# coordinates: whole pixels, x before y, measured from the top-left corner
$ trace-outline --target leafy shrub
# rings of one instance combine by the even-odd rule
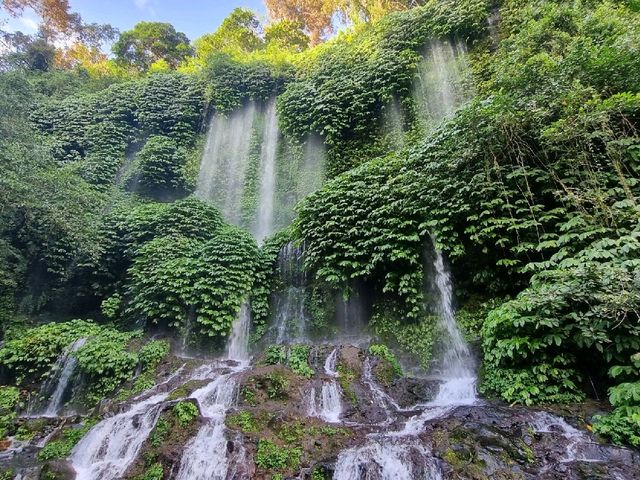
[[[282,364],[286,362],[287,356],[286,351],[286,347],[282,345],[271,345],[267,347],[264,353],[264,360],[263,360],[266,365],[273,365]]]
[[[302,453],[302,449],[284,447],[277,445],[270,440],[260,439],[258,443],[258,448],[256,453],[255,462],[258,467],[269,470],[285,470],[289,468],[294,469],[299,466]]]
[[[86,419],[81,426],[65,428],[56,439],[50,440],[42,449],[38,454],[38,459],[42,461],[67,458],[75,446],[88,432],[98,421],[94,419]]]
[[[135,480],[162,480],[164,477],[164,469],[161,463],[153,463],[144,473],[144,474],[136,477]]]
[[[17,406],[19,405],[20,395],[18,388],[10,386],[0,386],[0,439],[5,438],[8,434],[9,429],[13,421],[17,416],[15,412]]]
[[[197,406],[190,402],[182,401],[174,406],[172,410],[174,414],[181,426],[185,427],[190,424],[193,420],[199,416],[199,411]]]
[[[154,368],[169,354],[170,348],[170,344],[168,340],[151,340],[141,347],[138,353],[139,361],[144,369]]]
[[[288,355],[288,362],[292,371],[298,375],[310,377],[314,374],[313,370],[309,364],[309,359],[310,347],[306,345],[294,345],[290,347]]]
[[[386,345],[374,344],[369,347],[369,353],[379,358],[384,360],[389,363],[392,368],[394,376],[399,377],[403,375],[401,367],[397,359],[391,350]]]
[[[147,192],[154,196],[162,197],[172,193],[178,195],[186,189],[187,183],[184,173],[187,157],[187,152],[178,146],[172,138],[163,136],[152,136],[147,141],[142,149],[137,155],[138,181]]]

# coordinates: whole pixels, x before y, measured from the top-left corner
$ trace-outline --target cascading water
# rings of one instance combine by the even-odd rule
[[[76,480],[112,480],[121,478],[136,457],[142,445],[154,427],[162,410],[163,402],[167,399],[168,393],[159,393],[131,406],[129,410],[103,420],[90,430],[76,446],[73,450],[70,458],[72,465],[76,472]]]
[[[250,309],[247,303],[243,303],[240,310],[237,318],[233,324],[231,333],[229,337],[227,349],[227,358],[240,361],[245,361],[249,360],[248,344],[248,340],[251,320],[250,315]]]
[[[381,437],[375,439],[361,447],[346,450],[338,456],[333,477],[334,480],[414,480],[418,479],[429,480],[441,480],[443,477],[428,450],[420,444],[409,444],[399,438]]]
[[[451,116],[464,101],[470,97],[468,90],[463,84],[464,75],[468,68],[466,60],[466,45],[460,41],[456,43],[436,41],[431,41],[428,46],[422,61],[418,68],[418,80],[414,88],[414,97],[419,110],[428,127],[432,128],[446,118]]]
[[[297,198],[303,198],[321,188],[325,173],[324,171],[327,157],[326,146],[320,137],[315,135],[310,135],[305,141],[303,157],[303,161],[297,176]]]
[[[275,100],[272,100],[267,107],[265,114],[265,123],[261,150],[260,169],[261,173],[260,178],[261,179],[256,226],[254,233],[254,237],[260,242],[273,233],[274,227],[274,210],[276,175],[275,165],[278,146],[279,132]]]
[[[186,445],[176,477],[177,480],[224,480],[227,476],[229,461],[227,450],[227,441],[225,437],[225,418],[226,412],[233,403],[234,395],[237,383],[232,372],[218,376],[206,386],[196,391],[191,396],[198,401],[202,416],[205,417],[205,425],[201,427],[196,436]]]
[[[249,156],[253,127],[257,114],[257,109],[255,103],[251,102],[227,116],[220,114],[215,114],[210,125],[202,158],[196,193],[202,198],[210,201],[220,208],[224,216],[228,221],[237,225],[240,221],[241,205]]]
[[[76,369],[77,360],[73,354],[86,343],[86,338],[81,338],[77,340],[59,356],[52,370],[52,375],[43,385],[41,391],[41,395],[47,395],[55,384],[55,388],[51,394],[46,405],[42,409],[38,406],[30,405],[28,411],[30,416],[54,417],[58,415],[63,407],[64,396],[67,391]]]
[[[337,375],[336,366],[338,349],[334,349],[327,358],[324,365],[324,373],[330,378],[323,381],[320,391],[320,403],[318,406],[316,388],[310,392],[311,397],[309,401],[308,415],[318,417],[330,423],[339,423],[343,411],[341,390],[336,379]]]
[[[447,336],[447,340],[440,364],[440,375],[443,382],[440,386],[438,394],[433,403],[438,405],[465,404],[473,404],[476,400],[475,386],[476,382],[475,364],[472,354],[457,325],[453,304],[453,290],[451,276],[446,264],[442,253],[437,247],[435,238],[431,238],[434,250],[433,263],[433,284],[438,296],[437,311],[441,328]]]
[[[278,255],[278,269],[280,278],[285,286],[284,291],[275,294],[273,303],[275,307],[274,321],[276,341],[277,344],[288,343],[295,340],[300,341],[306,339],[306,329],[307,315],[304,304],[306,292],[305,288],[306,280],[302,266],[303,262],[303,248],[297,246],[292,242],[288,242],[281,250]]]

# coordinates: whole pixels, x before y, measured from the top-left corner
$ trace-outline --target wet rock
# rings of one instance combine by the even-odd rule
[[[46,462],[42,468],[39,477],[42,480],[74,480],[76,476],[76,472],[67,460],[52,460],[52,461]]]

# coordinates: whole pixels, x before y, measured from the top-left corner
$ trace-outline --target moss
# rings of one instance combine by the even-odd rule
[[[149,467],[142,475],[135,477],[135,480],[162,480],[164,477],[164,469],[161,463],[155,463]]]
[[[256,465],[263,470],[272,471],[294,470],[298,468],[300,464],[302,453],[301,448],[294,448],[282,447],[267,439],[261,439],[258,444],[255,460]]]
[[[358,407],[358,399],[352,387],[352,383],[354,382],[357,377],[355,370],[352,369],[341,363],[337,366],[338,378],[341,387],[344,394],[349,400],[352,405],[356,408]]]

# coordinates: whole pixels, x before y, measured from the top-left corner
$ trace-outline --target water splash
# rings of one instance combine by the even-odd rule
[[[227,358],[240,361],[245,361],[249,360],[249,350],[248,345],[250,325],[251,321],[249,304],[243,302],[237,318],[233,324],[231,333],[228,340],[227,354]]]
[[[226,412],[233,403],[237,382],[233,376],[235,372],[216,376],[209,384],[193,393],[191,398],[196,399],[206,423],[200,429],[195,437],[186,445],[176,477],[177,480],[222,480],[226,478],[229,465],[229,459],[227,453],[227,441],[225,437],[225,418]]]
[[[428,128],[433,128],[444,119],[449,117],[470,97],[470,93],[463,83],[464,76],[468,68],[466,57],[466,47],[464,43],[443,42],[434,40],[429,43],[424,56],[418,67],[418,80],[414,87],[414,98],[417,107]]]
[[[334,349],[327,358],[324,365],[324,373],[331,378],[323,380],[320,392],[320,399],[319,405],[316,397],[318,396],[315,387],[310,393],[308,409],[308,415],[318,417],[330,423],[339,423],[343,412],[342,399],[342,393],[339,385],[336,379],[338,375],[336,368],[338,349]]]
[[[431,454],[423,445],[413,442],[407,442],[403,439],[398,438],[381,437],[373,439],[363,446],[349,449],[342,452],[338,457],[333,480],[414,480],[418,479],[431,480],[441,480],[443,477]]]
[[[450,271],[448,269],[442,253],[437,247],[436,240],[432,237],[434,253],[433,260],[433,287],[437,294],[438,300],[436,309],[441,327],[448,339],[440,362],[440,374],[443,382],[440,386],[437,396],[432,404],[439,405],[462,404],[473,404],[476,400],[475,386],[476,382],[475,363],[469,347],[457,325],[453,303],[453,289]]]
[[[29,405],[28,411],[30,416],[54,417],[59,415],[63,408],[63,404],[64,398],[76,369],[77,363],[77,358],[72,354],[86,344],[86,338],[80,338],[61,353],[52,368],[52,374],[43,385],[40,392],[43,397],[53,390],[46,405],[42,408],[36,405]],[[55,389],[52,388],[55,384]]]
[[[257,114],[257,109],[255,103],[251,102],[229,115],[215,114],[211,121],[202,158],[196,192],[199,197],[212,202],[220,208],[225,218],[233,224],[239,225],[242,199],[245,185],[245,178],[248,164],[252,133]]]
[[[275,166],[278,147],[279,133],[275,100],[271,100],[265,112],[265,121],[260,160],[261,179],[256,224],[256,228],[254,232],[254,237],[260,242],[273,233],[274,229],[274,211],[275,195],[276,173]]]

